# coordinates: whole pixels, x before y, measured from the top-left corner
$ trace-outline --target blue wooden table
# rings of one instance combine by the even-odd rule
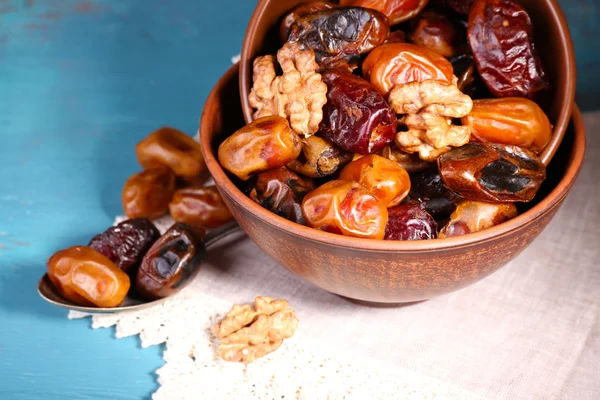
[[[115,215],[121,214],[120,190],[126,178],[139,169],[134,156],[134,143],[159,126],[169,124],[191,134],[195,133],[204,101],[211,87],[230,64],[231,55],[238,54],[245,28],[255,4],[253,0],[205,1],[179,0],[104,0],[82,1],[52,0],[0,0],[0,399],[146,399],[156,388],[154,372],[162,363],[160,346],[142,350],[137,339],[113,340],[114,330],[90,330],[88,320],[67,321],[66,311],[47,305],[36,295],[35,286],[45,267],[45,260],[57,249],[88,242],[89,238],[111,224]],[[600,7],[591,0],[580,1],[566,11],[574,24],[580,64],[580,96],[593,108],[600,81],[598,76],[600,56],[595,25]]]

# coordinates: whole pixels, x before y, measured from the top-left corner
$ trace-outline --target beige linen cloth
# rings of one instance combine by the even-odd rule
[[[334,353],[343,354],[358,366],[367,361],[395,367],[411,376],[430,378],[455,389],[448,391],[435,390],[436,398],[528,399],[600,400],[600,133],[600,113],[585,115],[588,134],[587,158],[576,184],[559,212],[544,232],[515,260],[487,278],[460,291],[424,302],[397,308],[374,308],[358,305],[299,280],[262,253],[247,237],[231,240],[212,249],[207,262],[189,292],[223,300],[223,314],[232,303],[250,303],[258,294],[288,299],[300,318],[300,332],[290,340],[290,345],[307,345],[309,339]],[[277,362],[288,351],[284,347],[255,368]],[[165,391],[154,398],[168,398],[168,377],[161,376]],[[418,398],[397,392],[384,398]],[[94,319],[95,324],[107,326],[117,322],[99,322]],[[167,349],[178,347],[167,340]],[[269,398],[249,395],[241,398]],[[324,397],[305,396],[316,400]],[[142,331],[136,328],[130,334]]]

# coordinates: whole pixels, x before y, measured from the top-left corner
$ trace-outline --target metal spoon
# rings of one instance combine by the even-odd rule
[[[128,295],[118,307],[106,308],[83,306],[78,305],[67,300],[62,297],[50,280],[47,274],[44,274],[38,283],[38,294],[47,302],[57,306],[71,310],[93,314],[111,314],[148,308],[161,303],[168,299],[170,296],[160,299],[152,301],[146,301],[142,299]],[[207,250],[214,244],[219,241],[240,230],[239,225],[233,222],[209,232],[205,237],[204,242]],[[194,279],[190,279],[183,284],[181,288],[186,286]],[[195,268],[200,268],[200,262]]]

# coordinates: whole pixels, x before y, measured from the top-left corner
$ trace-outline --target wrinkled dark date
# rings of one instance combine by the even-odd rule
[[[152,222],[145,218],[135,218],[126,220],[108,229],[104,232],[93,237],[88,246],[102,254],[116,264],[119,268],[133,276],[137,273],[137,268],[148,250],[156,240],[160,237],[160,233]]]
[[[437,224],[433,217],[419,204],[402,204],[388,209],[388,221],[385,232],[385,240],[418,240],[435,239],[437,236]]]
[[[368,52],[388,39],[389,31],[389,24],[385,15],[377,11],[359,7],[341,7],[309,14],[299,19],[292,25],[289,37],[289,41],[298,41],[303,47],[312,49],[315,53],[317,62],[322,65],[326,65],[342,59],[354,63],[358,55]]]
[[[394,25],[412,18],[420,12],[427,4],[430,0],[341,0],[340,3],[343,6],[356,6],[374,9],[379,11],[386,15],[391,25]]]
[[[205,246],[192,227],[181,223],[176,223],[159,238],[149,250],[143,259],[136,278],[136,287],[139,294],[146,299],[151,300],[163,298],[179,291],[188,280],[193,279],[199,270],[199,265],[205,253]]]
[[[448,217],[455,209],[456,207],[455,201],[457,197],[454,193],[448,190],[444,185],[440,175],[436,167],[413,175],[412,174],[411,179],[412,186],[409,198],[422,204],[426,211],[436,218]]]
[[[339,169],[352,160],[352,154],[341,149],[329,140],[314,135],[307,138],[302,139],[302,152],[298,158],[287,164],[287,167],[300,174],[313,178],[318,178],[331,175],[339,170]]]
[[[392,142],[396,133],[397,117],[379,92],[367,81],[352,74],[338,71],[327,71],[322,74],[322,79],[327,85],[327,102],[323,108],[323,120],[320,126],[323,135],[345,150],[355,153],[368,154],[376,152]]]
[[[451,10],[456,13],[462,16],[467,16],[474,1],[475,0],[433,0],[432,3],[438,6]]]
[[[250,198],[264,208],[284,218],[300,224],[304,224],[304,219],[302,215],[302,201],[306,195],[314,189],[314,183],[310,180],[304,179],[299,176],[285,167],[260,173],[257,177],[256,182],[250,194]]]
[[[334,8],[336,5],[327,1],[317,0],[305,3],[301,3],[289,11],[282,19],[280,26],[280,39],[282,43],[287,42],[292,25],[300,18],[305,16],[311,13]]]
[[[480,231],[502,223],[517,216],[517,210],[514,203],[492,203],[467,200],[462,200],[452,214],[449,221],[441,230],[439,234],[440,238],[452,237]]]
[[[422,13],[412,22],[412,29],[408,36],[411,43],[428,48],[446,57],[452,57],[462,53],[466,50],[465,47],[466,35],[463,28],[455,23],[449,18],[442,13],[432,10],[427,10]]]
[[[480,76],[495,97],[522,97],[531,98],[538,92],[548,87],[548,80],[540,61],[536,53],[533,41],[533,30],[531,20],[525,9],[513,0],[476,0],[470,11],[468,25],[468,39]]]
[[[493,202],[526,202],[532,200],[546,176],[545,166],[534,152],[515,146],[495,144],[487,145],[476,143],[471,143],[443,154],[437,160],[440,173],[445,186],[466,199]]]
[[[402,166],[408,173],[414,173],[422,171],[431,168],[434,164],[421,160],[418,154],[410,154],[403,151],[399,149],[396,145],[392,143],[384,148],[381,152],[381,156],[389,159],[396,162]]]

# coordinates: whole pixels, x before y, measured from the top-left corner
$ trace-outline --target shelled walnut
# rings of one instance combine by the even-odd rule
[[[399,132],[396,137],[396,144],[404,151],[410,153],[418,153],[421,159],[427,161],[434,161],[441,154],[448,151],[453,147],[459,147],[467,143],[470,138],[470,128],[465,126],[452,125],[452,118],[461,118],[469,114],[473,107],[473,103],[470,97],[462,93],[454,83],[450,85],[434,80],[428,80],[421,82],[412,82],[395,86],[391,91],[389,97],[389,104],[396,113],[406,115],[399,121],[409,129]]]
[[[248,364],[280,347],[284,339],[289,338],[293,335],[298,325],[298,319],[286,300],[275,300],[266,296],[260,296],[255,299],[254,308],[250,305],[234,305],[223,319],[212,327],[212,331],[221,342],[217,352],[221,358],[227,361],[236,361]]]
[[[288,42],[277,52],[277,60],[283,72],[281,76],[276,75],[274,57],[270,55],[259,57],[254,61],[253,74],[253,87],[248,98],[250,105],[257,110],[254,114],[255,119],[267,116],[278,115],[288,119],[291,127],[296,133],[305,137],[316,133],[323,116],[323,106],[327,101],[326,97],[327,87],[317,72],[318,66],[315,60],[315,53],[311,50],[302,50],[297,42]]]

